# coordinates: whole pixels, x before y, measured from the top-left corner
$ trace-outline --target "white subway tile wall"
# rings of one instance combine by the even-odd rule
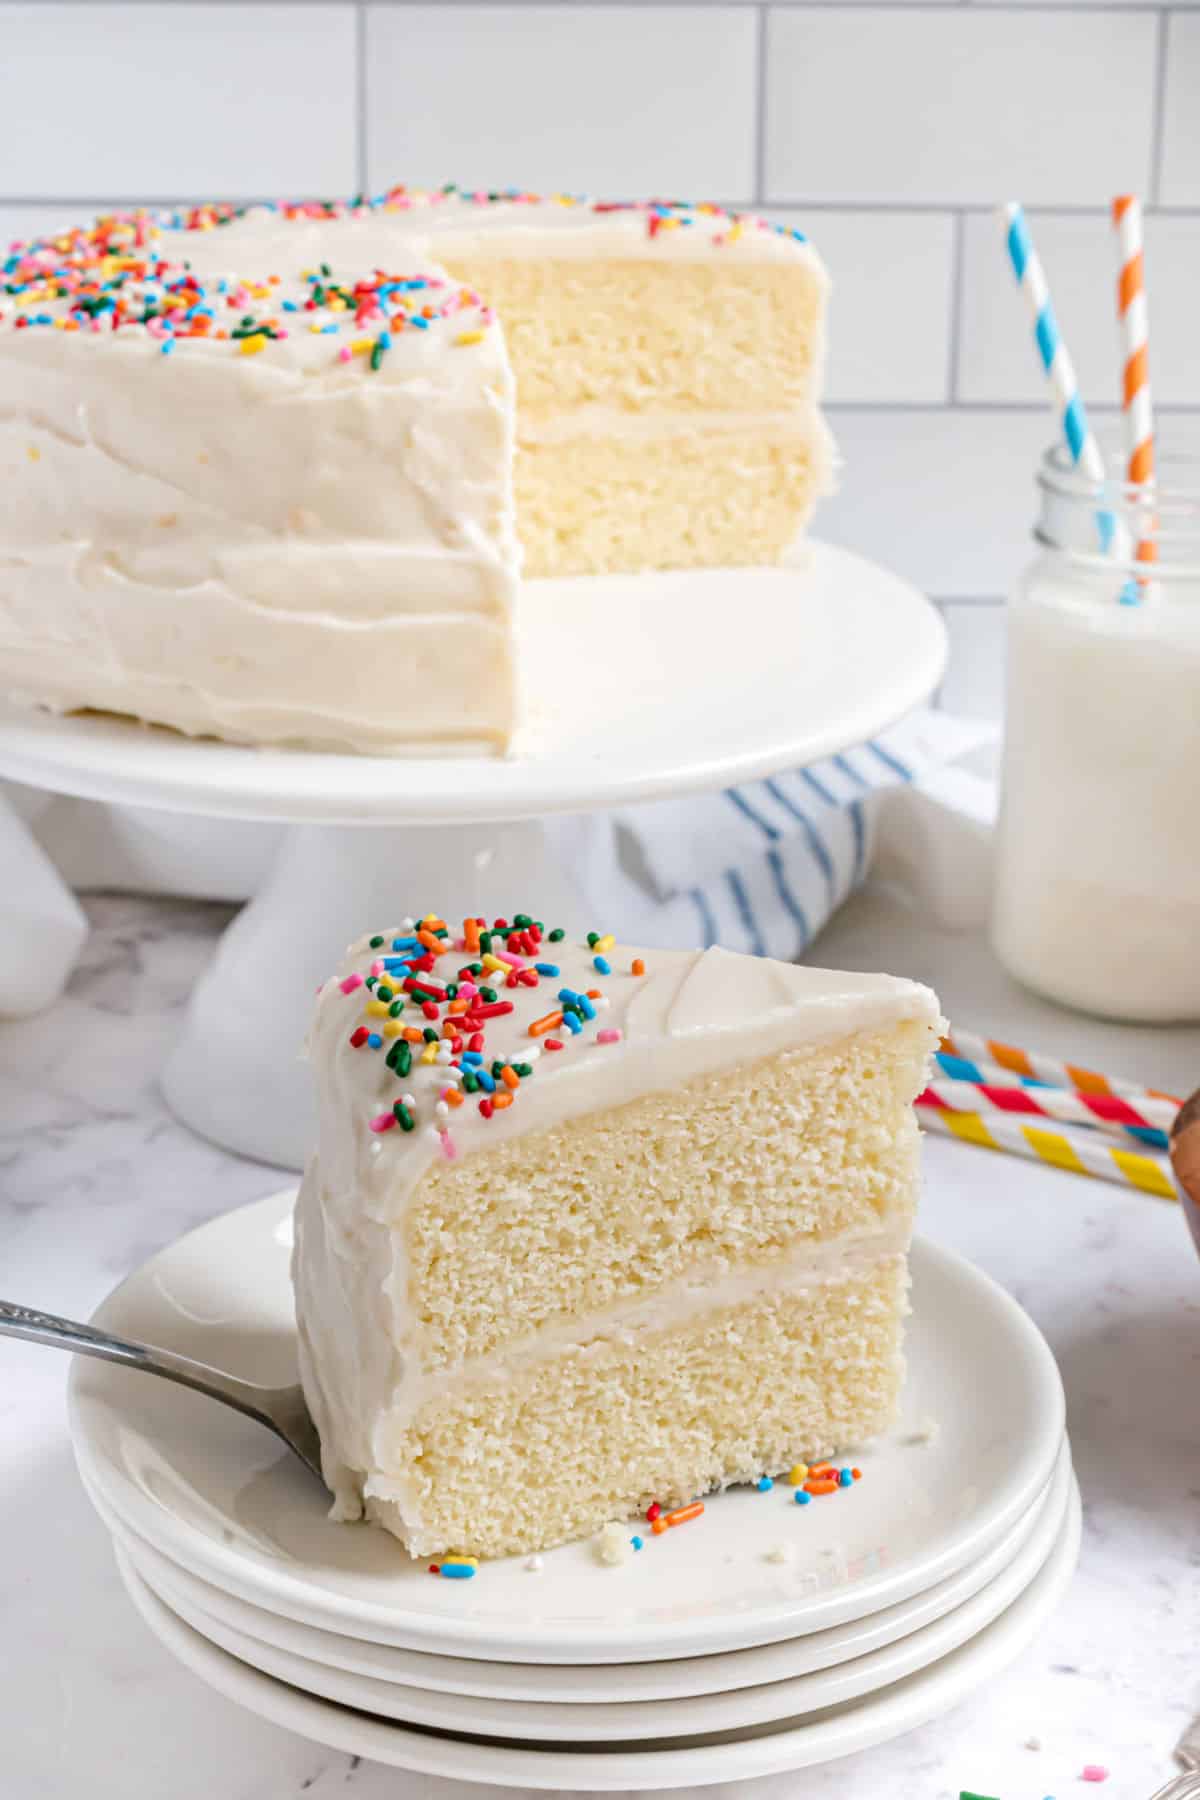
[[[1106,13],[1101,30],[1090,13],[1048,9],[1035,15],[982,6],[941,7],[774,6],[767,19],[766,183],[772,199],[870,203],[986,204],[1008,188],[1020,192],[1027,203],[1082,204],[1123,184],[1144,190],[1151,169],[1156,18],[1145,12]]]
[[[0,5],[0,182],[21,197],[70,200],[80,195],[243,197],[295,187],[308,191],[342,191],[356,183],[357,24],[353,7],[335,4],[290,5],[84,0],[63,4]]]
[[[1164,21],[1166,35],[1164,55],[1173,76],[1167,86],[1163,123],[1164,141],[1160,199],[1165,205],[1194,206],[1200,204],[1200,28],[1200,13],[1175,14]]]
[[[910,409],[899,407],[830,409],[841,460],[838,492],[824,503],[818,519],[820,535],[867,555],[905,576],[936,598],[1002,599],[1029,555],[1035,496],[1034,471],[1041,450],[1051,434],[1042,410]]]
[[[473,185],[625,194],[695,192],[745,203],[755,194],[755,110],[758,19],[744,6],[711,6],[683,12],[673,6],[443,5],[371,6],[367,23],[368,182],[375,188],[400,178],[436,186],[465,164]]]
[[[1003,608],[969,603],[944,602],[941,609],[947,626],[950,648],[950,659],[939,697],[940,703],[946,710],[972,717],[995,719],[1001,715],[1003,708],[1006,650]]]
[[[1006,267],[994,204],[1015,195],[1025,201],[1087,396],[1105,429],[1116,428],[1119,384],[1110,195],[1135,190],[1146,199],[1152,371],[1165,436],[1200,450],[1200,356],[1194,352],[1200,288],[1200,0],[822,0],[821,5],[743,0],[539,0],[532,4],[325,0],[37,0],[0,6],[0,237],[7,243],[120,204],[354,191],[399,180],[703,197],[750,205],[810,232],[835,276],[827,397],[842,459],[839,493],[822,508],[819,532],[895,567],[943,604],[953,651],[942,704],[991,716],[1002,703],[1003,596],[1029,551],[1036,455],[1055,433],[1021,305]]]
[[[1120,398],[1120,353],[1115,299],[1117,272],[1113,235],[1104,217],[1051,212],[1033,217],[1038,249],[1052,280],[1055,306],[1090,407],[1116,406]],[[965,220],[962,329],[960,333],[958,399],[965,404],[1035,404],[1045,399],[1039,364],[1031,354],[1027,330],[1021,328],[1024,315],[1012,283],[996,279],[1001,230],[993,216],[976,213]],[[1170,212],[1146,217],[1145,262],[1148,291],[1154,389],[1159,407],[1200,407],[1200,332],[1200,210],[1192,214]],[[1200,69],[1195,92],[1200,103]]]
[[[877,211],[808,211],[770,207],[769,217],[800,228],[814,238],[835,279],[835,294],[825,393],[830,403],[943,405],[947,398],[951,362],[955,220],[950,214]]]

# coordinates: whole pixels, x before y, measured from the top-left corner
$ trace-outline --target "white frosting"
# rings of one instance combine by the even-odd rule
[[[388,1447],[417,1409],[434,1396],[592,1342],[625,1341],[722,1304],[833,1280],[905,1249],[908,1222],[891,1220],[861,1237],[798,1247],[767,1267],[693,1269],[663,1290],[590,1316],[544,1327],[526,1339],[451,1369],[422,1366],[420,1323],[410,1310],[405,1255],[405,1219],[426,1171],[446,1150],[435,1107],[454,1070],[416,1064],[402,1081],[386,1066],[384,1053],[348,1041],[363,1017],[364,985],[346,993],[343,982],[370,971],[382,954],[364,939],[350,949],[339,973],[319,991],[310,1043],[319,1101],[319,1151],[307,1169],[298,1202],[294,1267],[303,1379],[324,1447],[327,1475],[342,1516],[358,1517],[365,1495],[405,1510],[412,1500]],[[512,1139],[780,1051],[913,1019],[935,1027],[939,1009],[931,991],[914,983],[882,975],[841,974],[744,957],[722,950],[643,953],[646,975],[628,973],[637,952],[623,947],[611,953],[611,975],[598,974],[585,946],[543,943],[537,959],[559,969],[536,987],[495,988],[514,1011],[486,1023],[486,1058],[525,1063],[546,1040],[529,1036],[529,1025],[555,1008],[558,990],[600,988],[608,1001],[577,1035],[558,1029],[562,1051],[541,1053],[508,1109],[485,1119],[472,1096],[445,1124],[455,1155],[473,1155]],[[372,1129],[402,1094],[411,1096],[414,1131]],[[463,953],[448,958],[451,975],[469,958]],[[599,1042],[599,1032],[620,1032],[617,1042]]]
[[[715,252],[743,261],[804,262],[822,274],[821,262],[808,240],[751,215],[736,216],[717,208],[673,207],[659,229],[651,230],[646,207],[606,209],[586,200],[571,204],[556,198],[478,201],[467,195],[408,191],[373,207],[349,210],[332,217],[290,217],[273,207],[253,207],[210,230],[178,229],[171,224],[172,215],[158,215],[158,241],[171,259],[185,259],[200,272],[221,273],[234,266],[244,276],[266,276],[283,269],[326,261],[346,269],[399,268],[401,252],[416,266],[457,257],[503,257],[571,260],[586,257],[632,260],[705,260]]]
[[[7,500],[0,518],[0,683],[62,708],[92,704],[246,741],[295,741],[384,750],[455,737],[507,742],[514,716],[511,628],[518,565],[511,497],[514,390],[500,332],[463,293],[463,308],[420,329],[398,331],[378,370],[360,354],[343,363],[336,352],[352,332],[344,314],[325,309],[283,315],[290,334],[251,356],[213,338],[178,341],[168,362],[157,339],[137,327],[99,333],[0,329],[0,459]],[[303,305],[310,290],[301,282],[278,284],[272,300]]]
[[[535,988],[497,986],[495,991],[512,1012],[486,1021],[486,1058],[522,1062],[538,1051],[535,1072],[509,1109],[484,1120],[473,1103],[454,1111],[451,1132],[458,1154],[467,1154],[532,1129],[544,1128],[777,1051],[911,1018],[937,1021],[937,1001],[929,989],[901,978],[817,970],[713,948],[706,951],[613,951],[612,975],[599,975],[587,946],[543,942],[537,961],[561,971]],[[401,1088],[379,1051],[351,1048],[348,1037],[363,1018],[364,988],[344,994],[341,982],[394,952],[370,947],[366,937],[351,947],[340,971],[319,990],[309,1048],[319,1087],[321,1156],[327,1182],[383,1222],[394,1222],[422,1171],[440,1148],[427,1129],[385,1134],[384,1156],[376,1167],[368,1123],[403,1092],[414,1093],[419,1127],[432,1126],[432,1103],[447,1081],[446,1070],[415,1065]],[[564,987],[580,992],[599,987],[608,1002],[576,1037],[562,1029],[546,1034],[565,1043],[565,1050],[547,1054],[528,1026],[558,1006],[555,996]],[[413,978],[442,983],[472,959],[466,950],[446,956],[447,973]],[[598,1032],[620,1031],[619,1043],[597,1043]],[[403,1023],[428,1023],[410,1003]],[[628,974],[631,961],[641,956],[648,974]],[[404,933],[381,932],[386,946]],[[517,962],[532,967],[535,960],[522,955]]]

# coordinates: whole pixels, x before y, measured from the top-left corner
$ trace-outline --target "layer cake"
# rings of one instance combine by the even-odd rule
[[[801,233],[709,208],[394,189],[377,200],[127,214],[14,249],[0,264],[0,465],[8,498],[0,528],[0,691],[64,710],[93,706],[236,741],[388,753],[506,751],[520,718],[519,575],[584,574],[776,561],[795,540],[829,477],[830,445],[818,408],[827,279]]]

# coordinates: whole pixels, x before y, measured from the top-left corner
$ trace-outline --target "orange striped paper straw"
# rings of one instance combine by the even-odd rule
[[[1155,455],[1153,415],[1148,365],[1148,329],[1144,271],[1143,232],[1141,202],[1133,195],[1121,195],[1112,200],[1112,216],[1119,246],[1118,309],[1123,351],[1123,406],[1128,448],[1127,481],[1142,492],[1155,478]],[[1140,564],[1157,560],[1157,545],[1153,536],[1144,536],[1135,544],[1135,560]]]

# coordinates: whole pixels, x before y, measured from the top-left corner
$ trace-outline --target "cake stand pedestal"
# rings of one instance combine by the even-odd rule
[[[440,906],[452,918],[530,903],[570,928],[591,925],[583,820],[579,855],[565,857],[549,844],[544,820],[722,787],[806,764],[865,740],[928,697],[944,672],[946,637],[936,609],[912,586],[849,552],[813,542],[793,566],[544,581],[526,585],[520,615],[529,722],[513,757],[384,758],[242,748],[101,716],[60,716],[0,705],[0,773],[28,785],[103,801],[227,819],[287,822],[291,827],[265,886],[232,923],[197,988],[163,1078],[167,1099],[181,1120],[231,1150],[284,1166],[301,1167],[310,1136],[311,1097],[300,1051],[314,990],[352,938],[415,907]]]

